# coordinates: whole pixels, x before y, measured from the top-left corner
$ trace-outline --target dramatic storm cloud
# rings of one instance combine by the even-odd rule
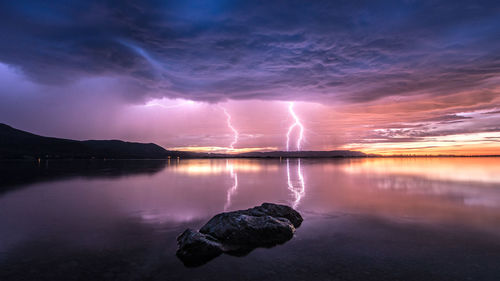
[[[144,105],[152,100],[179,99],[211,104],[233,101],[233,121],[244,120],[254,123],[253,129],[246,123],[239,126],[246,128],[248,146],[283,148],[283,132],[289,124],[285,110],[272,125],[269,120],[247,120],[254,112],[244,109],[259,100],[268,102],[262,108],[284,107],[282,101],[312,102],[324,106],[322,110],[301,110],[309,131],[306,147],[313,149],[352,148],[371,150],[367,145],[409,142],[435,142],[435,138],[449,135],[498,132],[500,84],[500,6],[497,1],[168,1],[27,1],[19,0],[0,2],[0,69],[1,121],[46,134],[80,138],[111,137],[160,142],[163,146],[224,146],[217,143],[229,139],[217,110],[211,109],[204,121],[214,126],[202,126],[207,132],[177,129],[171,137],[154,135],[152,127],[157,126],[173,131],[169,120],[188,120],[194,127],[206,113],[198,112],[190,117],[173,113],[146,121],[146,112],[132,114],[129,107]]]

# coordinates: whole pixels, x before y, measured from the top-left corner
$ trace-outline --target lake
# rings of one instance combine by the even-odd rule
[[[331,159],[225,159],[98,161],[4,161],[0,163],[0,280],[312,280],[500,280],[500,158],[389,158]],[[199,267],[188,268],[175,256],[177,235],[189,227],[198,229],[217,213],[253,207],[265,202],[291,205],[303,215],[304,221],[292,240],[272,248],[257,248],[242,258],[224,254]]]

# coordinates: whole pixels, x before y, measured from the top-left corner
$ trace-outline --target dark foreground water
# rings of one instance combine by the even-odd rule
[[[0,280],[314,280],[500,280],[500,158],[395,158],[391,159],[309,160],[206,160],[156,161],[52,161],[36,163],[25,161],[0,162]],[[223,255],[198,268],[186,268],[176,257],[176,236],[188,227],[199,228],[212,216],[223,211],[249,208],[264,202],[273,202],[291,205],[301,212],[305,220],[293,239],[286,243],[269,249],[259,248],[242,257]]]

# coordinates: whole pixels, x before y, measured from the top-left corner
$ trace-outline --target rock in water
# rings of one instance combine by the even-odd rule
[[[181,234],[177,239],[178,245],[177,256],[183,261],[186,266],[195,266],[203,264],[225,252],[232,255],[239,255],[246,254],[258,247],[271,247],[286,242],[292,238],[296,228],[300,226],[303,220],[300,214],[291,207],[269,203],[265,203],[259,206],[250,209],[218,214],[211,219],[198,231],[192,229],[188,229]]]
[[[237,213],[224,213],[216,216],[212,219],[200,229],[201,233],[210,235],[223,242],[226,248],[236,249],[241,248],[265,246],[271,246],[285,242],[292,238],[295,229],[292,223],[287,218],[277,218],[269,216],[254,216]]]
[[[204,264],[203,260],[210,260],[218,256],[223,253],[222,249],[222,245],[215,239],[209,235],[206,235],[192,229],[186,229],[182,234],[177,237],[177,240],[179,247],[177,251],[177,256],[181,257],[185,264],[193,266]]]

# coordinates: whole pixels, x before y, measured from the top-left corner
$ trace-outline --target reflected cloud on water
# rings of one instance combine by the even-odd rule
[[[389,190],[415,195],[438,196],[448,201],[459,202],[466,205],[490,207],[500,207],[500,195],[498,191],[500,164],[499,158],[420,158],[416,159],[410,158],[383,158],[379,159],[366,159],[362,161],[352,160],[340,169],[348,174],[371,179],[375,187],[382,190]]]
[[[393,175],[416,176],[436,180],[459,182],[479,182],[500,184],[500,178],[499,174],[500,168],[500,158],[496,157],[445,157],[441,158],[433,157],[428,158],[376,158],[354,159],[349,160],[342,165],[342,170],[347,173],[352,174]]]

